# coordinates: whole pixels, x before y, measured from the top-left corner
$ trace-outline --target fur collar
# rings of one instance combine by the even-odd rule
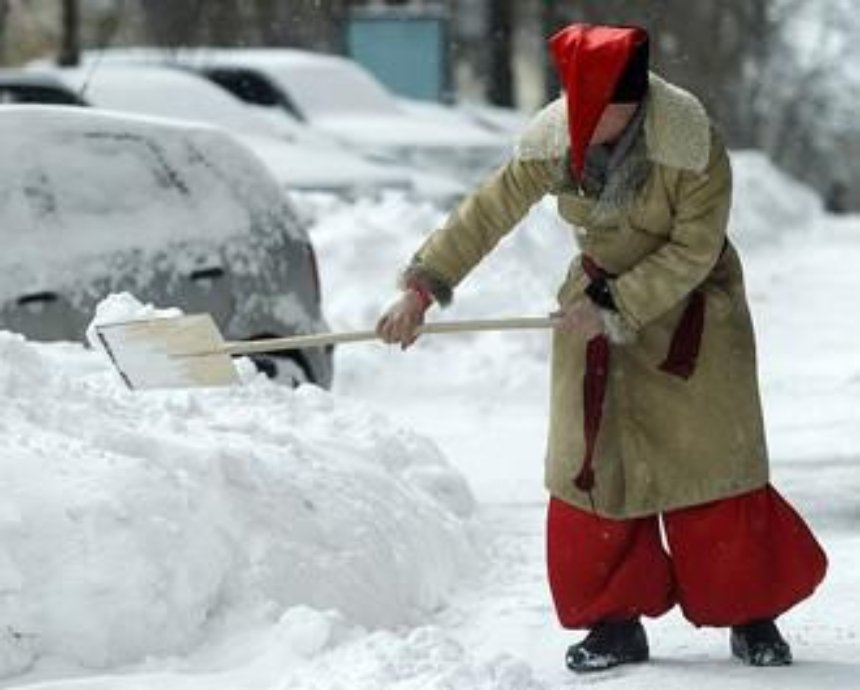
[[[702,172],[707,165],[710,155],[710,120],[703,106],[695,96],[651,73],[649,81],[649,90],[644,127],[647,159],[654,163],[673,168]],[[516,156],[524,160],[565,158],[569,147],[566,102],[561,96],[543,108],[532,120],[518,142]]]

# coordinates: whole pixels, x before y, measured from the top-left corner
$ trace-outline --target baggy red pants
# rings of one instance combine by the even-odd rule
[[[678,602],[686,619],[698,626],[730,626],[758,619],[774,618],[811,594],[826,574],[827,558],[806,524],[774,488],[768,485],[760,490],[698,506],[662,513],[662,519],[669,552],[662,545],[658,516],[626,520],[610,520],[576,508],[555,498],[551,499],[548,510],[547,553],[549,580],[558,618],[565,628],[589,628],[599,621],[626,619],[637,616],[659,617]]]

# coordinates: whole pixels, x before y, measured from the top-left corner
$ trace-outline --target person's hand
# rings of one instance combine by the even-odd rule
[[[401,349],[405,350],[415,342],[418,336],[416,330],[424,321],[427,304],[418,293],[413,290],[406,290],[381,316],[376,326],[376,332],[380,339],[389,344],[400,343]]]
[[[576,334],[587,340],[604,333],[604,325],[599,308],[588,298],[580,299],[563,309],[552,313],[551,316],[557,319],[555,327],[565,333]]]

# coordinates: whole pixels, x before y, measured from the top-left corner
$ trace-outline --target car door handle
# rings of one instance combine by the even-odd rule
[[[204,268],[198,269],[191,272],[189,275],[190,280],[194,281],[203,280],[213,280],[221,278],[226,274],[223,268],[218,266]]]
[[[57,293],[52,291],[40,291],[19,296],[17,299],[18,306],[23,306],[40,303],[52,303],[57,301],[59,297]]]

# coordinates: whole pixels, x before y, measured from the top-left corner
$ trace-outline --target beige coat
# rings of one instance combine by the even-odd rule
[[[524,134],[517,156],[461,204],[442,228],[433,233],[417,253],[407,273],[423,278],[444,302],[451,291],[541,197],[548,193],[557,195],[559,213],[571,224],[581,250],[618,278],[610,283],[618,313],[612,333],[609,379],[594,463],[596,481],[592,496],[595,511],[609,517],[634,517],[710,501],[760,488],[769,478],[757,379],[754,340],[738,254],[724,239],[731,200],[731,172],[728,157],[700,103],[692,96],[652,75],[645,119],[645,153],[651,169],[641,190],[625,208],[597,208],[597,200],[580,195],[565,175],[567,138],[565,105],[561,98],[543,110]],[[581,336],[553,333],[551,409],[545,483],[552,495],[581,508],[591,509],[591,499],[571,483],[581,465],[584,453],[582,388],[585,344]],[[705,296],[705,325],[695,372],[687,380],[660,370],[674,330],[691,292],[699,287]],[[570,270],[558,294],[561,306],[583,298],[588,281],[573,256]]]

